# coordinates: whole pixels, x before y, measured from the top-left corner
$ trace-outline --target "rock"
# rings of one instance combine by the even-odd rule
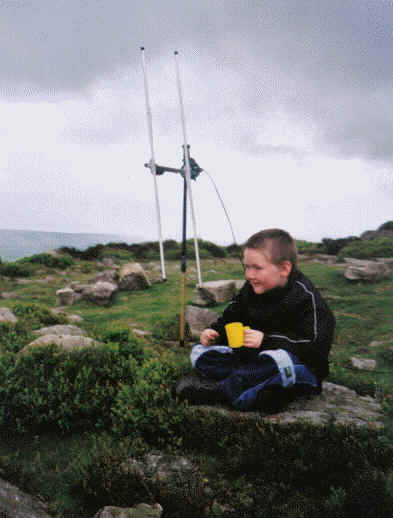
[[[236,284],[234,280],[220,280],[216,281],[211,281],[204,283],[196,288],[197,296],[195,303],[196,305],[205,306],[213,306],[217,304],[226,302],[230,300],[235,295],[236,289]]]
[[[320,264],[324,264],[331,265],[335,264],[337,262],[337,258],[335,255],[323,254],[314,254],[312,257],[312,262]]]
[[[187,410],[198,420],[203,418],[205,414],[221,417],[225,416],[232,419],[245,420],[252,422],[266,422],[285,426],[293,423],[304,422],[314,425],[324,425],[328,424],[343,425],[349,425],[374,428],[384,428],[382,407],[376,400],[368,396],[364,397],[360,396],[354,391],[346,387],[323,381],[323,390],[321,394],[301,398],[291,403],[282,411],[276,414],[264,416],[257,412],[241,412],[227,409],[217,406],[190,406]]]
[[[38,280],[37,278],[36,283],[43,284],[47,284],[55,280],[55,277],[51,275],[49,275],[43,278],[39,279]]]
[[[116,270],[114,269],[110,269],[112,270],[107,270],[100,272],[93,277],[93,278],[89,280],[89,284],[93,284],[99,281],[103,281],[108,282],[115,284],[116,284],[118,278],[118,274]]]
[[[95,514],[93,518],[161,518],[163,510],[160,504],[149,505],[144,503],[141,503],[134,507],[130,508],[124,508],[108,506],[100,510]]]
[[[83,299],[88,299],[89,296],[92,289],[92,286],[89,284],[84,284],[77,282],[72,282],[69,287],[74,291],[74,301],[77,301]]]
[[[62,254],[55,250],[51,249],[48,250],[44,252],[44,253],[53,257],[61,257]]]
[[[103,258],[102,261],[103,264],[109,268],[113,269],[118,267],[118,266],[112,258]]]
[[[368,346],[371,348],[374,348],[379,347],[385,344],[386,343],[382,341],[372,340],[374,341],[370,342]]]
[[[368,359],[352,357],[351,356],[350,361],[353,368],[360,370],[375,370],[376,368],[376,361],[372,359]]]
[[[347,265],[344,275],[348,280],[357,280],[376,281],[390,276],[390,267],[386,264],[382,262],[361,260],[350,258],[344,258]]]
[[[118,288],[115,283],[104,281],[98,281],[93,284],[82,284],[78,282],[73,282],[68,286],[56,292],[57,300],[57,306],[67,306],[79,300],[87,300],[101,306],[107,305],[111,302],[113,295],[117,292]]]
[[[209,489],[205,487],[204,478],[198,469],[186,458],[181,456],[162,454],[147,454],[143,459],[139,460],[131,458],[123,462],[120,468],[123,473],[128,474],[133,477],[139,478],[144,486],[149,488],[150,493],[165,506],[164,501],[176,502],[179,507],[178,511],[183,510],[183,516],[187,516],[187,510],[189,505],[200,507],[201,511],[211,503],[212,497]]]
[[[80,315],[72,314],[68,314],[66,315],[65,315],[68,321],[74,323],[79,323],[83,321],[83,319]]]
[[[39,500],[23,492],[15,486],[1,479],[0,480],[0,517],[9,518],[51,518],[47,511],[46,506]]]
[[[5,307],[0,307],[0,322],[7,322],[16,323],[18,319],[10,309]]]
[[[86,296],[88,300],[98,305],[103,306],[108,305],[111,301],[114,295],[118,290],[117,285],[110,282],[103,281],[99,281],[92,285],[90,290]]]
[[[120,290],[128,291],[148,289],[151,285],[149,280],[145,272],[142,267],[139,263],[127,263],[122,266],[119,272],[119,276],[118,283]]]
[[[72,314],[67,313],[65,307],[61,306],[55,308],[51,308],[50,311],[53,315],[58,316],[58,315],[63,317],[68,321],[75,324],[75,323],[79,323],[83,321],[83,319],[80,315]]]
[[[85,336],[65,335],[57,335],[54,334],[50,335],[43,335],[31,342],[20,351],[22,353],[28,352],[31,348],[41,346],[47,346],[51,344],[56,344],[61,350],[67,351],[76,350],[88,347],[93,347],[98,345],[98,342],[90,338]]]
[[[196,306],[188,305],[186,308],[185,317],[186,321],[189,326],[192,337],[199,338],[201,332],[217,319],[218,316],[217,313],[212,310],[205,308],[201,308]]]
[[[69,288],[65,287],[67,288],[63,288],[56,291],[56,305],[59,306],[65,306],[72,305],[75,299],[75,293],[73,289]]]
[[[393,258],[376,258],[376,261],[385,264],[391,268],[389,269],[393,269]]]
[[[152,336],[152,332],[139,329],[135,328],[133,328],[132,331],[136,337],[137,336],[141,337],[148,336]]]
[[[74,325],[55,325],[46,327],[33,331],[34,334],[38,336],[51,335],[61,335],[78,336],[82,336],[86,333],[81,329]]]
[[[0,297],[5,299],[14,298],[19,298],[19,294],[16,292],[2,292],[0,295]]]

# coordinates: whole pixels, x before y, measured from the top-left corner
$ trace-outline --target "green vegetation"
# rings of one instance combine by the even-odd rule
[[[345,257],[349,257],[361,259],[384,258],[393,257],[393,239],[388,237],[380,237],[370,240],[361,240],[348,244],[339,251],[338,258],[342,259]]]
[[[97,347],[73,352],[61,352],[54,346],[42,347],[29,354],[17,353],[34,338],[33,329],[64,322],[64,317],[54,316],[49,310],[55,303],[55,291],[71,281],[86,282],[98,269],[96,258],[111,257],[120,263],[145,255],[146,259],[138,259],[150,273],[154,272],[154,246],[146,243],[144,248],[126,249],[112,244],[100,248],[93,262],[69,253],[73,262],[64,268],[34,261],[23,261],[18,264],[31,268],[29,282],[20,283],[12,276],[0,278],[0,291],[12,292],[14,297],[3,299],[1,305],[12,309],[19,319],[16,324],[0,323],[0,477],[47,501],[54,518],[89,518],[103,505],[131,506],[141,502],[160,502],[167,518],[202,515],[204,500],[198,497],[190,483],[190,499],[179,499],[179,488],[173,487],[162,493],[130,476],[125,476],[118,468],[125,459],[158,450],[187,456],[200,470],[210,490],[208,518],[314,517],[319,518],[390,517],[393,492],[392,449],[393,395],[391,391],[393,331],[391,309],[393,304],[392,277],[375,283],[349,282],[344,277],[341,265],[329,266],[307,262],[299,266],[316,284],[336,315],[337,329],[331,356],[331,372],[329,381],[350,387],[362,395],[377,397],[384,408],[385,429],[363,429],[346,426],[275,425],[203,414],[197,407],[192,413],[187,406],[174,398],[173,389],[178,378],[190,371],[189,354],[191,342],[181,349],[178,344],[180,275],[178,263],[167,261],[167,281],[140,292],[119,292],[110,308],[100,308],[84,301],[76,302],[68,311],[83,316],[81,327],[101,344]],[[235,247],[220,257],[215,248],[205,243],[203,248],[210,257],[202,260],[202,273],[204,281],[244,277]],[[377,371],[356,371],[350,367],[350,356],[363,356],[377,360]],[[196,280],[195,263],[189,260],[186,287],[186,304],[194,301]],[[131,328],[141,329],[153,334],[137,338]],[[166,242],[167,251],[179,252],[177,242]],[[315,249],[315,244],[302,242],[298,249]],[[49,273],[52,279],[42,284],[35,282]],[[368,347],[373,340],[380,344],[375,347]],[[215,308],[220,313],[225,305]]]
[[[49,268],[55,268],[64,269],[72,265],[73,261],[71,255],[67,254],[58,255],[58,256],[45,253],[38,254],[11,262],[0,262],[0,274],[9,277],[30,277],[41,265]]]
[[[381,225],[378,229],[378,231],[382,231],[387,230],[393,231],[393,220],[390,220]]]

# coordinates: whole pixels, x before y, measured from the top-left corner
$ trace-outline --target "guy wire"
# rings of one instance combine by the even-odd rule
[[[237,242],[233,227],[227,210],[222,198],[217,187],[217,186],[212,177],[206,169],[204,169],[204,171],[207,175],[212,183],[220,201],[225,214],[230,227],[233,239],[234,244],[238,246],[239,246]],[[243,264],[241,253],[239,257],[241,263]]]

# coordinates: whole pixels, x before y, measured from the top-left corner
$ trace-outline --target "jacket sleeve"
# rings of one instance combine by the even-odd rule
[[[272,332],[265,335],[262,345],[262,350],[282,348],[298,357],[304,364],[309,366],[322,378],[327,377],[328,367],[328,357],[334,333],[335,325],[335,319],[332,313],[321,297],[309,290],[307,303],[303,306],[303,310],[298,316],[296,327],[284,325],[280,332]]]

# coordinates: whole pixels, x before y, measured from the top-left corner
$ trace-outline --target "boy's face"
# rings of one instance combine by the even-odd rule
[[[250,283],[255,293],[260,294],[264,293],[274,288],[285,286],[292,268],[290,261],[285,261],[279,265],[275,265],[270,261],[268,252],[257,249],[246,248],[244,251],[243,260],[245,271],[245,277]]]

